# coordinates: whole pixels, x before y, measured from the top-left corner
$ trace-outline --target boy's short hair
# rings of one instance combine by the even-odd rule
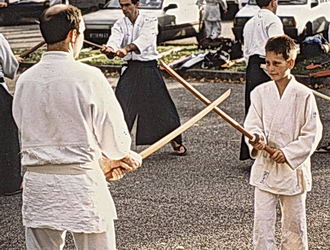
[[[285,60],[291,59],[295,60],[297,55],[297,49],[295,41],[293,39],[286,35],[280,35],[282,36],[277,36],[269,38],[267,42],[265,47],[266,53],[269,52],[273,52],[276,54],[281,54]]]
[[[45,10],[39,18],[40,22],[40,29],[43,37],[47,44],[54,44],[61,41],[65,40],[70,30],[76,29],[79,35],[79,28],[81,17],[81,11],[77,7],[70,5],[65,6],[67,7],[57,12],[53,12]]]
[[[272,0],[256,0],[257,5],[261,8],[264,7],[268,6],[269,5],[271,1],[274,1]]]

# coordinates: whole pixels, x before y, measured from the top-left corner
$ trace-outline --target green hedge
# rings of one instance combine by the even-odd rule
[[[158,46],[158,52],[161,53],[168,51],[174,48],[180,48],[180,50],[167,55],[162,58],[163,61],[168,64],[174,61],[187,56],[201,52],[204,52],[205,50],[198,49],[197,45],[189,45],[187,46]],[[108,59],[105,55],[101,54],[99,50],[83,49],[79,56],[78,60],[91,57],[92,58],[84,62],[95,66],[99,65],[121,65],[122,63],[121,58]],[[321,61],[325,58],[330,56],[330,54],[325,54],[325,55],[318,57],[301,61],[302,62],[297,63],[295,67],[292,72],[295,74],[299,74],[303,75],[322,70],[330,69],[330,63],[320,68],[312,70],[308,70],[304,67],[314,62],[315,63]],[[233,72],[244,72],[246,67],[245,62],[241,63],[237,63],[230,67],[225,69],[221,69],[216,67],[212,68],[214,70],[218,69]],[[38,62],[41,56],[45,49],[40,49],[35,52],[25,59],[25,62]],[[20,54],[25,50],[14,50],[14,54]],[[200,65],[197,65],[195,67],[199,69]]]

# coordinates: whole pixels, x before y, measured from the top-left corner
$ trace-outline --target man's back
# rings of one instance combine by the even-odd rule
[[[243,31],[244,43],[244,57],[247,58],[252,55],[256,54],[258,55],[265,56],[265,51],[264,49],[267,41],[270,37],[284,34],[283,25],[281,21],[274,13],[267,9],[260,9],[258,13],[247,22],[245,26]]]
[[[75,61],[70,53],[62,52],[46,52],[40,63],[23,73],[18,82],[14,102],[14,116],[17,124],[22,132],[21,137],[23,165],[65,164],[91,162],[100,158],[99,143],[102,138],[98,138],[98,132],[103,135],[101,124],[96,122],[103,119],[107,121],[106,117],[110,112],[122,114],[110,86],[98,69]],[[129,136],[122,136],[123,140],[129,140]],[[127,124],[119,124],[125,129]],[[114,126],[110,124],[109,130]],[[109,137],[113,134],[110,130]]]

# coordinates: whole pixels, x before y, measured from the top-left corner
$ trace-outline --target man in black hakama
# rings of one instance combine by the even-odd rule
[[[180,119],[178,113],[166,87],[157,64],[157,58],[158,54],[156,48],[157,44],[158,24],[157,18],[147,16],[140,14],[138,8],[139,4],[139,0],[120,0],[119,2],[125,16],[117,21],[112,28],[110,37],[107,43],[100,51],[110,57],[119,56],[125,60],[127,64],[120,77],[116,90],[116,95],[124,112],[126,122],[130,131],[132,130],[134,122],[137,118],[137,124],[136,145],[148,145],[152,144],[180,126]],[[183,155],[187,152],[182,142],[181,134],[171,142],[172,147],[177,155]]]
[[[12,104],[13,98],[1,84],[0,86],[0,193],[6,195],[13,194],[20,191],[20,186],[22,181],[20,160],[19,153],[20,150],[18,138],[18,131],[12,115]]]
[[[18,60],[22,59],[19,57],[15,57],[11,50],[9,43],[1,33],[0,35],[0,195],[12,195],[21,192],[21,183],[22,179],[21,174],[20,156],[19,154],[20,150],[18,136],[18,131],[12,115],[12,103],[13,99],[12,95],[8,92],[8,88],[3,77],[7,77],[13,79],[18,68]]]

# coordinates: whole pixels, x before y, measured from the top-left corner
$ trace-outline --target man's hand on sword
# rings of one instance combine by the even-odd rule
[[[107,158],[103,157],[100,161],[100,164],[105,175],[107,180],[112,180],[110,181],[122,179],[121,178],[128,172],[134,171],[135,170],[139,167],[141,166],[141,162],[137,161],[134,157],[130,156],[127,156],[119,160],[111,160]]]
[[[100,48],[101,53],[105,54],[109,59],[113,59],[116,55],[116,51],[112,48],[108,46],[104,45],[103,44],[102,48]]]

